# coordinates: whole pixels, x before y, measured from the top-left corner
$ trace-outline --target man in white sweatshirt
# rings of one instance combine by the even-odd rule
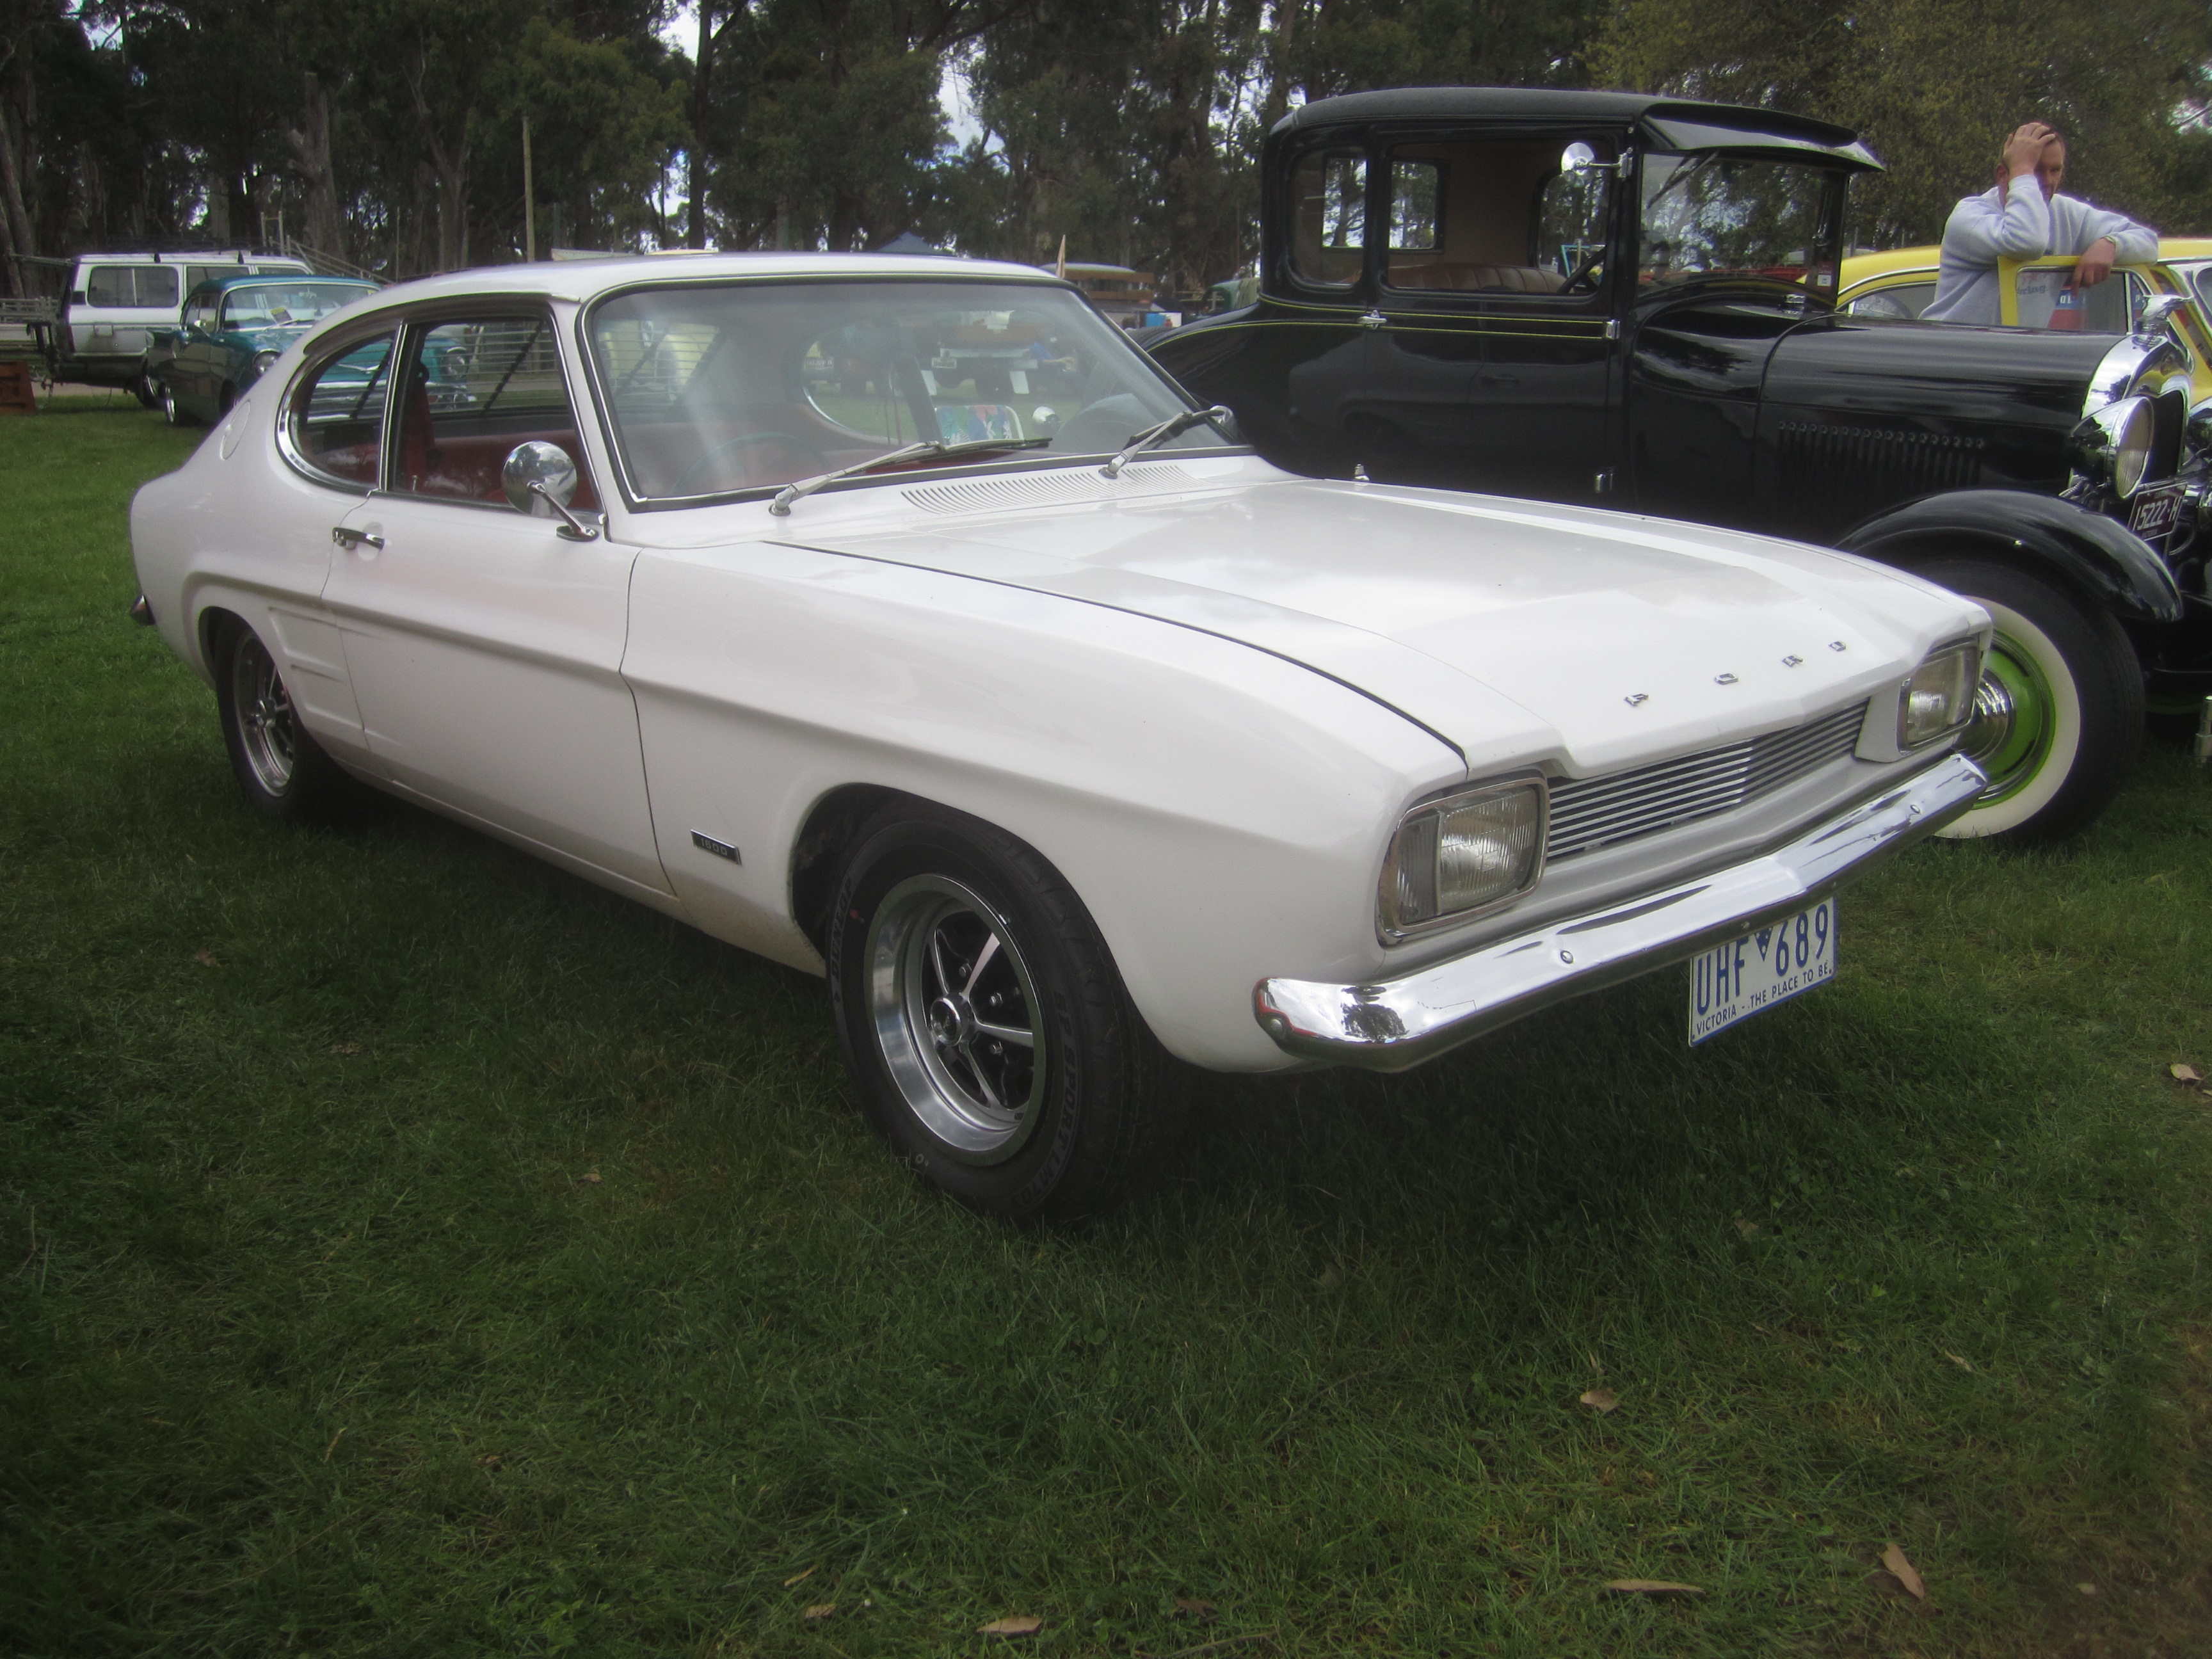
[[[2006,143],[1992,190],[1960,200],[1948,222],[1942,246],[1937,295],[1922,314],[1928,320],[1993,325],[2001,321],[1998,259],[2029,259],[2049,254],[2079,255],[2074,284],[2086,288],[2106,280],[2116,262],[2148,262],[2157,256],[2157,233],[2122,216],[2058,193],[2067,160],[2065,140],[2055,129],[2037,121],[2021,125]]]

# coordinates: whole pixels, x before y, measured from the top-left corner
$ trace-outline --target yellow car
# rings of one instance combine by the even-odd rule
[[[2191,358],[2192,402],[2212,399],[2212,237],[2160,238],[2156,262],[2115,265],[2112,280],[2081,290],[2070,288],[2070,270],[2079,261],[2070,255],[2000,262],[2002,322],[2004,325],[2116,334],[2130,333],[2148,300],[2160,295],[2180,295],[2190,302],[2176,321]],[[1936,294],[1940,248],[1924,246],[1851,256],[1842,263],[1838,305],[1846,313],[1863,317],[1917,319]]]

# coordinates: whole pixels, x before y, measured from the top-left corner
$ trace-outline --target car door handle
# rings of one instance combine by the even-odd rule
[[[349,526],[340,526],[332,528],[331,534],[334,543],[349,550],[356,549],[364,544],[380,550],[385,547],[385,539],[381,535]]]

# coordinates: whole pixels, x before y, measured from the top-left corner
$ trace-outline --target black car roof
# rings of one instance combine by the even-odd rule
[[[1849,127],[1789,112],[1643,94],[1523,88],[1468,87],[1419,87],[1351,94],[1313,101],[1287,114],[1273,131],[1276,136],[1323,126],[1407,121],[1630,122],[1644,128],[1646,140],[1667,149],[1772,149],[1821,155],[1861,169],[1881,166]]]

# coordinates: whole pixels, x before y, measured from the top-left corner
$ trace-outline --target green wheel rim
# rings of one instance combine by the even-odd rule
[[[1984,805],[1997,803],[2021,791],[2036,777],[2051,753],[2057,729],[2057,704],[2047,678],[2021,643],[1999,632],[1995,638],[1977,689],[1974,714],[1960,747],[1983,766],[1991,781],[1980,799]]]

